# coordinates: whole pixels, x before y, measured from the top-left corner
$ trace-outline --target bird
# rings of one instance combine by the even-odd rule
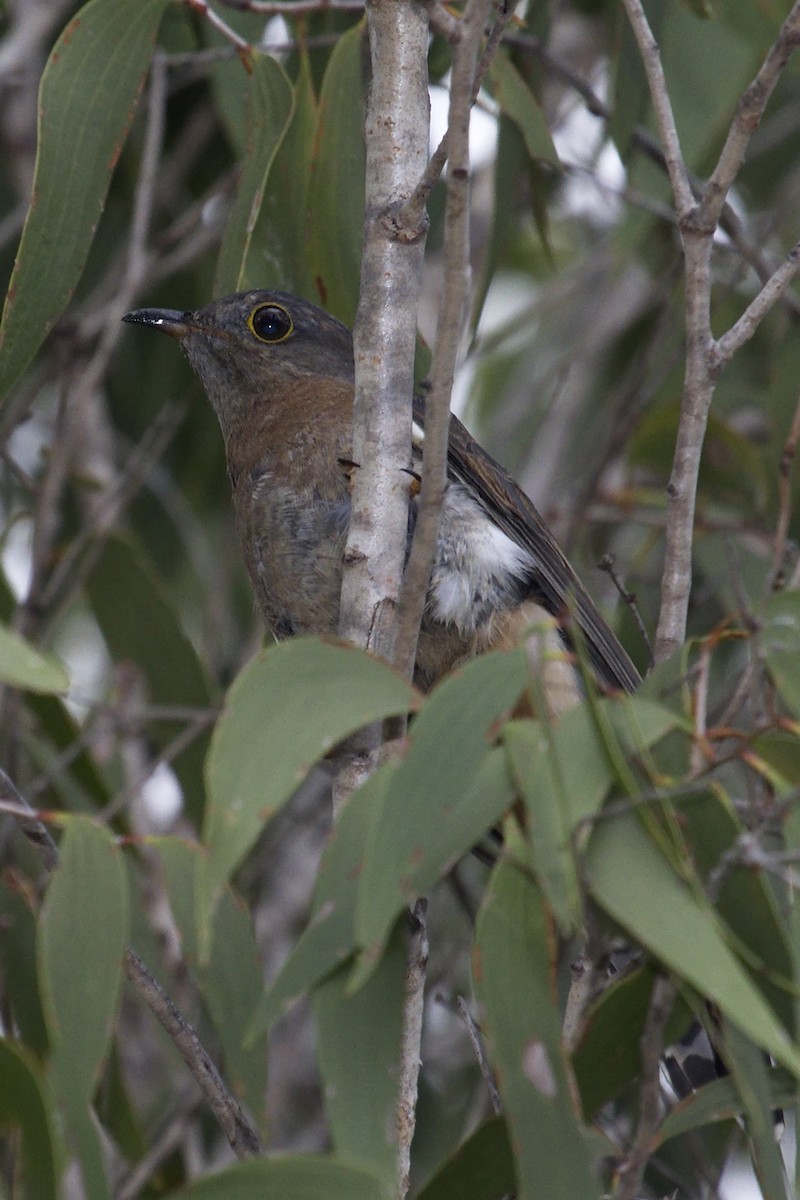
[[[148,308],[128,312],[121,320],[167,333],[179,342],[215,410],[223,436],[240,547],[265,624],[276,639],[305,634],[336,635],[344,553],[349,523],[353,449],[354,354],[351,330],[319,306],[283,291],[256,289],[228,295],[194,311]],[[511,647],[526,637],[537,664],[548,710],[555,718],[580,700],[582,688],[574,659],[575,640],[580,637],[598,684],[605,691],[633,692],[641,681],[637,669],[591,598],[532,502],[507,472],[474,439],[456,416],[451,414],[446,485],[435,558],[421,629],[414,673],[415,683],[426,693],[461,664],[486,650]],[[407,462],[397,464],[409,479],[409,546],[415,520],[419,474],[424,450],[425,397],[414,396],[414,435]]]

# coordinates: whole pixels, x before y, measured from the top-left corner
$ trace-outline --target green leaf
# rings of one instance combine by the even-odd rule
[[[495,1117],[479,1126],[440,1168],[416,1196],[415,1200],[462,1200],[465,1196],[472,1200],[501,1200],[513,1192],[515,1187],[514,1162],[505,1121],[500,1117]]]
[[[59,1195],[58,1162],[60,1155],[51,1121],[52,1100],[48,1094],[47,1083],[38,1066],[24,1048],[6,1040],[0,1040],[0,1130],[18,1129],[22,1133],[21,1156],[21,1171],[22,1195],[28,1200],[57,1200]]]
[[[330,1158],[312,1155],[256,1159],[239,1163],[217,1174],[196,1181],[180,1193],[182,1200],[386,1200],[386,1194],[377,1178],[355,1167]]]
[[[38,943],[38,965],[46,1021],[60,1080],[73,1097],[88,1103],[110,1044],[111,1028],[119,1000],[123,961],[128,933],[128,900],[127,877],[118,847],[105,829],[80,816],[65,819],[65,833],[60,845],[59,862],[52,875],[41,914]]]
[[[632,135],[636,126],[644,123],[649,103],[649,93],[647,78],[637,44],[626,15],[621,7],[610,9],[610,18],[616,27],[611,32],[611,40],[614,44],[615,53],[612,58],[613,82],[612,110],[609,131],[624,163],[628,164],[632,146]],[[648,18],[656,37],[658,38],[662,22],[663,0],[658,0],[648,8]]]
[[[318,117],[317,105],[307,54],[302,54],[299,73],[294,85],[294,107],[287,132],[276,152],[269,174],[258,220],[254,230],[244,271],[248,283],[285,290],[309,299],[319,299],[314,270],[309,254],[309,194]]]
[[[69,817],[60,848],[60,861],[52,875],[41,916],[37,949],[43,1003],[52,1049],[54,1076],[65,1114],[68,1133],[81,1167],[86,1193],[100,1200],[110,1196],[99,1132],[88,1107],[111,1043],[112,1027],[120,996],[123,962],[128,935],[128,878],[118,849],[106,830],[83,817]]]
[[[760,64],[760,49],[738,35],[731,26],[722,22],[700,19],[683,6],[665,3],[663,32],[660,40],[664,69],[685,161],[691,169],[700,169],[712,159],[720,139],[727,130],[742,91],[750,82]],[[706,113],[706,120],[698,121],[698,113]]]
[[[342,740],[365,725],[416,708],[418,696],[411,686],[387,665],[351,646],[327,643],[313,638],[295,638],[262,652],[240,674],[229,691],[222,715],[215,730],[207,763],[208,801],[204,836],[209,852],[198,880],[200,901],[198,914],[204,947],[207,943],[208,923],[220,888],[243,859],[269,818],[290,798],[311,768]]]
[[[582,905],[572,848],[573,833],[580,821],[595,815],[616,776],[614,764],[599,730],[598,714],[609,723],[623,750],[629,754],[642,753],[675,727],[678,718],[670,710],[640,697],[597,699],[597,715],[585,704],[568,711],[553,729],[528,721],[509,722],[502,733],[513,775],[526,806],[530,861],[564,934],[578,927],[582,920]]]
[[[87,582],[87,589],[93,610],[110,653],[115,660],[131,660],[145,676],[149,703],[204,708],[214,705],[216,699],[204,667],[182,625],[179,614],[152,567],[134,541],[121,537],[110,537],[106,543]],[[203,765],[210,734],[204,732],[171,761],[180,783],[189,815],[198,822],[203,809]],[[186,727],[184,722],[157,722],[147,732],[156,747],[164,748]]]
[[[398,914],[424,892],[464,854],[510,806],[514,794],[502,751],[492,746],[498,722],[509,713],[527,685],[528,671],[524,650],[489,652],[446,679],[429,697],[410,728],[406,758],[396,770],[374,815],[360,887],[357,923],[358,942],[367,948],[365,966],[376,957]]]
[[[270,988],[260,1000],[251,1020],[246,1044],[269,1027],[299,996],[314,986],[353,955],[357,945],[355,935],[355,917],[358,882],[363,866],[364,852],[372,817],[385,792],[393,771],[392,766],[384,766],[376,771],[347,801],[328,840],[319,866],[312,907],[312,917]]]
[[[657,1135],[657,1146],[674,1137],[683,1135],[711,1123],[729,1120],[741,1115],[743,1110],[743,1103],[733,1079],[728,1076],[707,1084],[682,1101],[671,1110],[661,1125]],[[796,1102],[798,1089],[797,1079],[782,1068],[772,1068],[767,1071],[766,1075],[769,1092],[767,1111],[777,1107],[788,1107]]]
[[[265,1034],[245,1048],[244,1038],[250,1016],[263,991],[263,973],[250,914],[239,897],[227,888],[216,911],[208,966],[200,972],[201,989],[222,1045],[226,1081],[237,1098],[244,1104],[263,1130],[265,1122],[265,1098],[267,1063],[267,1040]]]
[[[272,164],[289,126],[294,104],[292,86],[283,69],[275,59],[263,54],[255,54],[252,59],[252,73],[249,80],[246,126],[247,131],[246,146],[235,200],[228,220],[219,255],[215,280],[215,294],[221,295],[255,286],[256,282],[246,276],[246,264]]]
[[[404,921],[398,923],[381,960],[365,985],[354,993],[350,993],[347,964],[326,979],[312,994],[312,1005],[317,1031],[317,1057],[334,1145],[341,1158],[373,1171],[383,1182],[388,1194],[396,1177],[396,1133],[399,1069],[407,961]]]
[[[13,1018],[13,1026],[24,1043],[40,1057],[44,1057],[48,1044],[47,1034],[42,1010],[36,960],[36,932],[34,915],[21,892],[10,886],[0,886],[0,954],[4,979],[5,1003]]]
[[[752,978],[788,1030],[794,1027],[794,999],[792,992],[793,965],[785,927],[772,881],[764,872],[739,862],[730,865],[720,886],[715,908],[737,940],[735,948],[748,967]],[[704,881],[724,856],[746,829],[730,800],[718,787],[678,801],[680,826],[699,874]]]
[[[361,22],[339,39],[330,57],[321,88],[309,200],[309,250],[318,298],[326,309],[352,327],[357,307],[363,230],[365,173],[363,55],[365,25]]]
[[[652,989],[656,974],[652,967],[646,966],[629,973],[606,989],[590,1014],[585,1031],[572,1056],[572,1064],[581,1097],[584,1120],[593,1121],[602,1106],[619,1095],[638,1074],[641,1066],[641,1036],[644,1031]],[[683,1035],[692,1019],[691,1012],[679,997],[676,1002],[665,1033],[666,1044]]]
[[[39,651],[17,633],[0,624],[0,680],[12,686],[40,693],[63,693],[69,688],[69,678],[62,664],[53,656]]]
[[[573,1106],[574,1085],[560,1036],[561,1019],[555,1001],[555,936],[540,890],[532,879],[511,862],[501,862],[494,872],[478,919],[473,965],[474,987],[479,1001],[481,1026],[489,1044],[491,1061],[495,1069],[515,1157],[519,1200],[575,1200],[601,1196],[601,1189],[592,1172],[584,1127]]]
[[[752,1146],[753,1164],[756,1170],[764,1200],[788,1200],[784,1179],[784,1167],[780,1149],[776,1141],[770,1099],[767,1064],[761,1051],[726,1021],[721,1030],[721,1055],[735,1082],[746,1116],[747,1133]]]
[[[246,127],[250,77],[242,60],[238,55],[231,55],[213,63],[209,72],[209,77],[214,97],[215,107],[228,138],[238,158],[244,155],[248,133]],[[258,46],[264,31],[264,17],[260,14],[241,11],[228,11],[225,18],[228,25],[253,47]],[[208,47],[230,48],[230,43],[224,33],[207,22],[203,22],[198,28],[203,44]]]
[[[83,269],[102,209],[112,173],[130,127],[167,0],[90,0],[67,25],[50,54],[40,85],[37,158],[31,200],[0,325],[0,399],[17,381],[70,299]]]
[[[263,993],[263,974],[250,914],[230,887],[224,891],[214,914],[210,955],[206,964],[199,962],[196,940],[195,890],[196,864],[202,847],[173,837],[147,839],[157,850],[163,864],[171,910],[180,935],[184,961],[196,972],[198,986],[221,1043],[225,1078],[229,1087],[262,1127],[265,1119],[264,1104],[267,1064],[266,1036],[260,1036],[245,1044],[248,1019]]]
[[[800,1075],[800,1055],[764,998],[725,941],[724,933],[714,913],[675,872],[632,813],[604,819],[596,827],[589,847],[585,867],[587,884],[596,901],[618,924],[653,952],[662,962],[713,1002],[759,1045],[792,1070]]]
[[[502,112],[514,122],[523,136],[528,153],[532,159],[546,162],[560,168],[560,161],[549,131],[542,109],[533,93],[512,63],[506,51],[501,48],[495,56],[491,66],[489,76],[494,96]]]
[[[503,731],[503,739],[514,780],[527,808],[529,841],[534,870],[564,936],[579,929],[582,923],[582,901],[572,843],[573,820],[570,811],[570,793],[566,792],[557,762],[557,752],[553,755],[553,731],[535,721],[514,721],[507,724]]]

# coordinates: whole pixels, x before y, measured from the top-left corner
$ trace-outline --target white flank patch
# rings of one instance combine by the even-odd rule
[[[474,632],[479,614],[475,605],[483,606],[493,590],[501,593],[509,587],[511,580],[523,577],[531,570],[532,557],[503,532],[487,515],[480,505],[461,485],[451,484],[448,488],[443,509],[437,560],[432,579],[432,597],[435,617],[444,623],[451,623],[464,633]]]

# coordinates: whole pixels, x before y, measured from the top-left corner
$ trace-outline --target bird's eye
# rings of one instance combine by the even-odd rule
[[[255,308],[248,318],[248,325],[257,338],[268,343],[277,343],[286,339],[292,332],[294,327],[291,316],[283,307],[276,304],[266,304]]]

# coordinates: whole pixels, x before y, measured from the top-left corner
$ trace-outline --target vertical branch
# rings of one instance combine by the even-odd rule
[[[629,1155],[620,1169],[616,1200],[634,1200],[641,1195],[642,1183],[658,1126],[661,1102],[659,1076],[661,1055],[664,1048],[664,1032],[672,1007],[675,995],[675,986],[666,976],[659,976],[655,982],[641,1043],[641,1088],[639,1121]]]
[[[421,897],[415,903],[411,916],[412,926],[406,974],[397,1115],[398,1152],[397,1157],[397,1196],[402,1200],[409,1190],[410,1180],[411,1144],[415,1129],[424,1009],[424,992],[429,948],[427,934],[427,901]]]
[[[396,607],[405,560],[408,520],[412,409],[417,318],[428,216],[422,211],[414,224],[401,225],[394,215],[413,190],[425,167],[428,150],[429,106],[427,66],[428,28],[424,11],[419,5],[391,0],[368,0],[367,11],[372,69],[365,128],[366,156],[365,234],[358,310],[354,332],[355,384],[353,457],[359,468],[354,472],[350,526],[345,554],[339,634],[386,659],[393,659],[396,633]],[[398,1197],[407,1194],[411,1143],[415,1125],[427,945],[423,901],[415,910],[416,932],[412,934],[404,1002],[396,1116]],[[352,740],[334,786],[334,814],[352,790],[374,769],[380,749],[381,731],[375,726]]]
[[[800,266],[800,253],[796,247],[729,333],[715,341],[711,331],[712,242],[728,192],[744,160],[747,148],[782,71],[800,42],[800,0],[796,0],[753,82],[744,90],[714,173],[696,201],[682,154],[658,48],[640,0],[623,0],[644,64],[674,195],[686,269],[686,358],[681,415],[667,494],[666,543],[660,614],[653,656],[657,662],[671,655],[684,641],[692,572],[692,549],[695,506],[701,456],[709,412],[719,371],[757,327]]]
[[[391,214],[411,193],[425,166],[428,148],[429,106],[427,68],[428,24],[421,6],[390,0],[368,0],[367,9],[372,71],[366,118],[366,215],[359,304],[354,333],[356,389],[355,393],[353,457],[358,466],[353,478],[351,519],[345,558],[339,631],[341,636],[391,661],[394,650],[396,606],[405,558],[410,477],[404,470],[410,463],[414,353],[427,219],[425,215],[415,227],[398,227]],[[380,740],[377,730],[355,750],[348,764],[339,775],[335,807],[373,769]]]
[[[425,434],[422,475],[416,527],[402,590],[396,660],[400,668],[410,672],[414,663],[418,633],[435,553],[439,519],[445,486],[452,384],[462,332],[469,284],[469,129],[471,108],[474,100],[478,51],[491,7],[491,0],[470,0],[461,21],[461,35],[454,44],[447,135],[447,186],[444,241],[444,278],[434,350],[430,392],[426,401]]]

